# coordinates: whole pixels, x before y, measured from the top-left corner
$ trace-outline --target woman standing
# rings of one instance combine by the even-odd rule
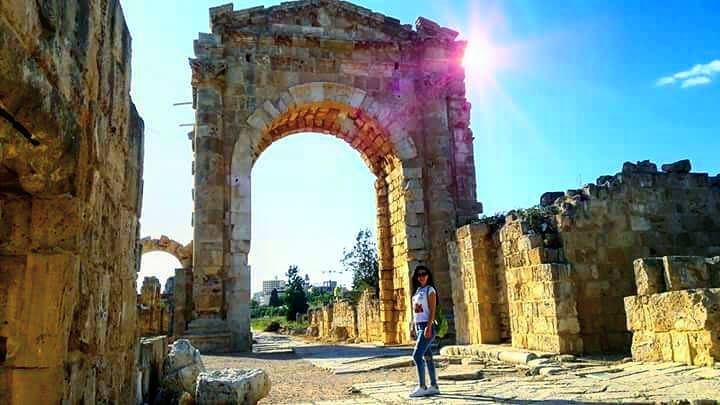
[[[411,330],[412,337],[416,339],[416,345],[413,354],[413,359],[416,365],[418,377],[418,386],[408,396],[413,397],[419,397],[439,394],[434,363],[430,346],[436,335],[436,329],[434,324],[436,313],[437,293],[434,287],[432,275],[426,266],[420,265],[414,269],[412,276],[412,286],[414,293],[412,299],[413,315],[413,324]],[[426,365],[430,381],[429,388],[425,383],[425,369]]]

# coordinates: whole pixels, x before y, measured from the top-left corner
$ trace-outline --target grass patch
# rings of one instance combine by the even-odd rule
[[[275,316],[273,317],[263,317],[255,318],[251,319],[251,329],[255,331],[263,331],[271,322],[275,321],[279,323],[282,327],[291,328],[308,328],[308,322],[298,322],[294,321],[290,322],[286,320],[285,316]]]

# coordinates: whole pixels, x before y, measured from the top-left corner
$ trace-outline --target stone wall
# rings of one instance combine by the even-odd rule
[[[560,262],[559,250],[551,248],[543,234],[533,231],[527,221],[516,219],[511,216],[500,232],[500,240],[504,258],[511,329],[513,346],[557,353],[582,353],[583,343],[579,335],[580,329],[576,309],[575,285],[572,278],[571,265]]]
[[[344,328],[346,333],[342,333],[349,339],[353,339],[356,338],[358,334],[357,327],[357,314],[355,305],[347,300],[337,300],[332,307],[333,316],[332,314],[332,329],[337,328]]]
[[[138,334],[141,336],[150,336],[165,335],[169,334],[172,315],[169,302],[172,298],[160,293],[160,281],[155,277],[145,277],[141,288],[141,292],[138,296],[138,302],[137,306],[138,310],[137,321]]]
[[[373,288],[367,288],[360,297],[356,307],[357,315],[357,327],[359,340],[366,342],[383,342],[383,324],[380,309],[380,302],[378,298],[377,291]]]
[[[502,340],[499,297],[505,297],[504,289],[498,289],[498,281],[497,261],[498,251],[494,242],[491,228],[485,224],[471,224],[458,229],[456,236],[457,240],[448,243],[450,261],[453,302],[456,304],[454,309],[456,340],[458,344],[498,343]]]
[[[464,343],[480,343],[487,320],[494,326],[503,314],[503,295],[508,300],[512,341],[515,346],[551,351],[586,352],[628,351],[630,347],[630,335],[626,328],[624,297],[636,294],[635,279],[631,269],[633,259],[659,253],[681,255],[714,255],[720,253],[720,176],[711,177],[702,173],[690,173],[690,163],[686,161],[664,166],[664,172],[658,172],[654,164],[646,162],[625,163],[621,174],[600,177],[596,183],[564,193],[547,193],[541,198],[542,207],[519,211],[505,218],[488,218],[484,223],[460,228],[455,234],[456,240],[448,244],[452,275],[455,316],[459,340]],[[501,274],[506,276],[506,288],[498,289],[496,302],[486,292],[489,285],[501,285]]]
[[[51,0],[39,2],[5,1],[0,8],[0,119],[0,311],[0,339],[3,349],[0,359],[0,403],[132,403],[135,391],[136,297],[136,274],[139,263],[137,237],[142,189],[143,124],[130,99],[130,36],[118,1],[98,1],[70,2]]]
[[[637,295],[626,297],[624,301],[627,315],[627,328],[633,332],[632,343],[632,354],[634,359],[645,361],[671,361],[694,365],[714,366],[715,362],[720,362],[720,257],[709,258],[694,256],[668,256],[660,258],[651,258],[639,259],[634,262]]]
[[[344,329],[346,333],[342,333],[347,339],[359,342],[383,342],[383,322],[380,309],[380,301],[374,288],[368,288],[360,295],[356,305],[346,299],[337,300],[325,306],[310,310],[308,316],[311,330],[317,329],[319,340],[332,340],[338,337],[333,332],[338,328]]]
[[[635,285],[632,270],[634,259],[656,255],[692,255],[709,256],[720,254],[720,176],[711,177],[703,173],[689,173],[690,163],[678,169],[666,168],[669,172],[658,172],[654,164],[646,162],[626,163],[621,172],[613,176],[601,176],[596,183],[579,190],[570,190],[556,204],[560,210],[556,220],[566,261],[572,264],[573,274],[577,287],[577,308],[585,349],[590,352],[607,351],[626,351],[630,346],[630,335],[627,331],[623,298],[635,294]]]

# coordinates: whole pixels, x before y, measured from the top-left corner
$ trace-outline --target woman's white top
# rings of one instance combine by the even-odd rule
[[[436,290],[431,286],[419,287],[412,298],[414,318],[414,323],[428,322],[430,315],[430,310],[428,302],[428,297],[430,293],[435,293],[437,297]]]

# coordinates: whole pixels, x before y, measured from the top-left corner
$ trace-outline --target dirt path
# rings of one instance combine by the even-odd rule
[[[203,361],[207,369],[232,368],[261,368],[268,372],[272,383],[271,393],[259,403],[262,404],[292,403],[313,401],[353,399],[350,389],[354,383],[389,381],[408,381],[415,378],[414,368],[406,367],[382,371],[337,375],[314,366],[310,363],[301,359],[291,352],[273,353],[248,353],[219,356],[203,355]]]

